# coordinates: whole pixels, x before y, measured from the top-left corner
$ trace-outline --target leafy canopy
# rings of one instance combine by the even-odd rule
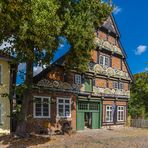
[[[129,102],[129,112],[133,118],[143,117],[148,118],[148,73],[138,73],[140,74],[135,74],[134,77],[135,81],[132,85],[131,90],[131,98]]]
[[[8,48],[5,48],[5,51],[15,55],[17,62],[23,62],[32,61],[35,63],[42,62],[42,64],[48,64],[53,57],[54,53],[57,49],[60,42],[62,42],[59,37],[62,36],[66,37],[69,42],[71,46],[71,51],[69,55],[66,60],[67,64],[73,67],[78,67],[79,69],[83,69],[85,64],[89,61],[90,55],[90,50],[94,48],[93,40],[94,38],[94,33],[97,28],[110,15],[112,8],[106,3],[101,2],[101,0],[0,0],[0,17],[1,21],[0,26],[0,45],[5,41],[9,42],[12,46]]]

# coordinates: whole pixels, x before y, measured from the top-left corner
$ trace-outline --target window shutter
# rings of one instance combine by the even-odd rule
[[[111,87],[115,88],[115,82],[112,83],[113,86]]]

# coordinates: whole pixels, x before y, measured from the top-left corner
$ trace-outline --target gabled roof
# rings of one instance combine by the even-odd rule
[[[109,20],[108,18],[106,22],[105,20],[105,23],[101,26],[107,30],[109,30],[116,36],[117,36],[119,40],[120,39],[120,34],[119,30],[116,24],[115,19],[113,15],[110,15]],[[70,51],[69,51],[66,53],[58,59],[48,67],[40,73],[34,77],[35,82],[37,80],[42,76],[47,74],[55,65],[60,66],[64,66],[65,62],[65,58],[67,54],[68,55]],[[133,76],[127,62],[126,61],[127,56],[125,51],[120,41],[120,40],[119,41],[119,45],[121,49],[124,56],[125,65],[127,69],[132,81],[134,80],[133,77]]]
[[[114,16],[111,14],[109,18],[105,21],[101,27],[102,28],[104,28],[109,31],[113,34],[115,35],[113,36],[117,36],[119,39],[120,35],[120,33],[115,21]]]

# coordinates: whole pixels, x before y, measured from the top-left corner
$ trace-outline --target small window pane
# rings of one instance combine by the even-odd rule
[[[43,104],[43,116],[49,116],[49,107],[48,106],[50,105],[46,104]]]
[[[88,103],[83,102],[79,102],[78,105],[78,109],[81,110],[88,110]]]
[[[63,99],[59,99],[58,101],[59,103],[63,103]]]
[[[65,105],[65,115],[66,117],[70,116],[70,106],[69,105]]]
[[[70,103],[70,100],[65,100],[65,103]]]
[[[35,98],[35,104],[36,102],[35,106],[35,110],[36,116],[41,116],[42,115],[41,110],[41,98]]]
[[[89,110],[96,110],[97,112],[98,108],[98,103],[90,103],[89,106]]]

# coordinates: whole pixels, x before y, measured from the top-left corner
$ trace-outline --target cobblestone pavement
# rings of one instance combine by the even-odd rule
[[[78,132],[71,135],[72,136],[66,135],[62,136],[64,135],[53,136],[51,140],[47,139],[43,142],[40,138],[33,141],[32,139],[30,140],[26,140],[26,142],[24,142],[25,140],[23,142],[13,143],[14,142],[5,143],[1,139],[1,143],[0,148],[26,148],[24,147],[33,148],[148,148],[148,129],[124,128],[126,127],[122,128],[117,128],[110,130],[106,129],[88,130]]]

